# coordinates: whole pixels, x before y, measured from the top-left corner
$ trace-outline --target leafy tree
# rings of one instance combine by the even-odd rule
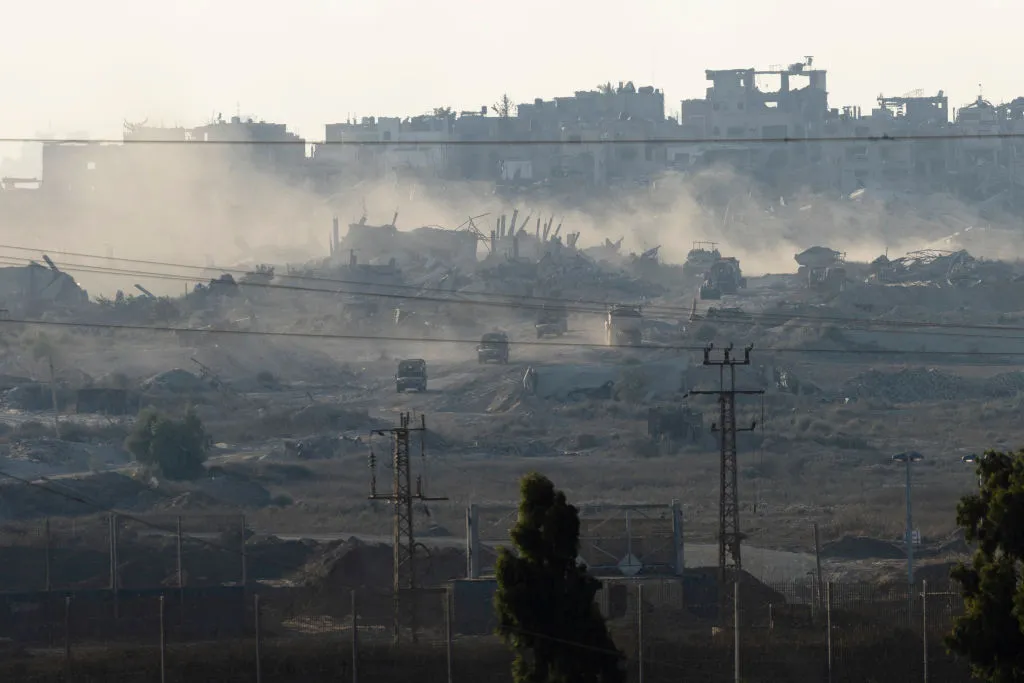
[[[517,655],[512,670],[516,683],[622,683],[625,679],[622,654],[615,646],[594,600],[600,585],[578,561],[580,524],[578,510],[567,503],[566,496],[544,476],[534,473],[521,479],[518,522],[510,533],[518,555],[506,548],[500,550],[495,569],[498,585],[495,601],[499,619],[498,633]]]
[[[196,479],[204,473],[203,465],[208,453],[210,439],[194,410],[190,408],[182,419],[176,419],[152,409],[146,409],[138,416],[133,429],[125,441],[125,447],[140,463],[156,468],[168,479],[183,480]]]
[[[966,539],[978,544],[970,565],[959,564],[952,572],[952,577],[962,585],[965,613],[956,620],[952,633],[947,637],[947,647],[969,659],[975,677],[994,683],[1013,683],[1024,680],[1024,587],[1021,568],[1024,561],[1024,450],[1015,453],[987,452],[977,460],[978,491],[962,498],[957,509],[957,523],[964,530]]]

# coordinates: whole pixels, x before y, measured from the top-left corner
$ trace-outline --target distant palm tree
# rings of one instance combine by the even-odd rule
[[[613,94],[615,91],[615,89],[611,82],[606,82],[597,86],[597,91],[603,94]]]

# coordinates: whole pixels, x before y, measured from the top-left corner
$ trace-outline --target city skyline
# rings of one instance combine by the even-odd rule
[[[8,136],[31,136],[44,130],[59,136],[83,130],[98,138],[118,133],[123,119],[198,126],[220,110],[226,117],[237,110],[271,121],[285,121],[298,134],[315,140],[325,124],[368,115],[413,115],[441,106],[474,110],[508,92],[517,101],[557,96],[612,80],[652,83],[666,91],[669,112],[704,90],[703,69],[762,68],[812,55],[837,78],[829,99],[834,106],[868,106],[880,92],[892,96],[919,89],[929,94],[943,89],[956,107],[974,100],[982,84],[986,98],[1000,102],[1016,96],[1009,29],[1024,17],[1024,9],[981,2],[999,14],[979,12],[946,21],[921,1],[889,6],[872,0],[843,15],[843,31],[820,30],[813,18],[821,7],[799,0],[767,8],[745,1],[697,9],[637,3],[624,18],[591,3],[565,2],[554,8],[529,0],[501,20],[502,32],[517,48],[495,50],[495,12],[464,2],[447,3],[443,14],[433,6],[402,7],[387,1],[368,6],[341,7],[317,0],[294,3],[283,17],[236,3],[181,2],[158,13],[120,0],[106,0],[96,5],[58,9],[67,20],[55,26],[47,3],[15,8],[12,24],[30,28],[6,33],[0,52],[12,62],[43,47],[47,56],[5,75],[5,95],[17,105],[0,114],[0,129]],[[538,16],[543,26],[571,26],[538,50],[525,50],[514,37],[536,33]],[[893,58],[873,45],[898,45],[899,62]],[[603,44],[594,38],[607,35],[612,15],[617,35]],[[423,31],[433,31],[435,39],[423,50]],[[146,31],[124,31],[124,25],[146,25]],[[459,31],[457,26],[479,26],[481,31]],[[942,44],[957,44],[955,52],[938,49]],[[345,39],[327,40],[340,31]],[[770,33],[763,28],[777,18]]]

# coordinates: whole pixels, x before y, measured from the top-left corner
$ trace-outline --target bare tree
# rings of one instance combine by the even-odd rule
[[[492,109],[499,117],[504,119],[509,118],[514,115],[516,108],[510,96],[505,92],[496,103],[492,105]]]

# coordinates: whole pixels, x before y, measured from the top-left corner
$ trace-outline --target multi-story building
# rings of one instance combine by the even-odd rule
[[[175,182],[175,176],[187,175],[196,178],[209,173],[212,179],[236,169],[257,170],[291,180],[300,180],[305,172],[306,144],[302,138],[288,131],[285,124],[274,124],[236,116],[227,121],[220,118],[209,124],[191,129],[180,127],[168,128],[126,124],[122,144],[74,143],[56,142],[43,144],[43,188],[49,192],[82,194],[108,188],[115,191],[128,183],[163,185]]]
[[[451,139],[453,117],[446,113],[435,115],[416,116],[403,119],[395,117],[366,117],[357,122],[334,123],[325,125],[325,144],[316,146],[313,156],[318,166],[331,167],[341,174],[353,177],[371,177],[387,174],[410,172],[441,176],[447,172],[449,161],[448,143]]]
[[[300,177],[304,172],[306,157],[306,141],[298,135],[287,130],[286,124],[270,123],[248,117],[234,116],[227,121],[220,117],[209,124],[191,129],[188,134],[188,140],[193,143],[208,143],[219,148],[231,165],[245,165],[280,176]]]
[[[794,168],[821,163],[821,145],[798,140],[817,139],[823,134],[829,113],[827,98],[827,75],[825,70],[811,68],[814,60],[809,57],[804,62],[763,70],[750,68],[706,71],[706,77],[711,83],[703,100],[684,100],[681,104],[680,132],[691,139],[715,144],[671,145],[667,152],[668,161],[679,169],[715,163],[727,163],[738,166],[766,179],[776,179],[791,176]]]

